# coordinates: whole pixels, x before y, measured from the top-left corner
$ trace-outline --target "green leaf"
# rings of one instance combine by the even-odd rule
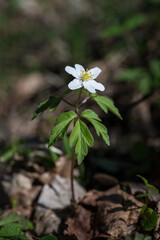
[[[42,240],[58,240],[56,236],[50,235],[46,235],[48,236],[45,236],[39,239]]]
[[[107,97],[101,96],[92,96],[92,100],[93,98],[96,102],[102,109],[105,113],[108,113],[108,109],[114,114],[122,120],[122,118],[119,112],[119,111],[115,106],[113,101]]]
[[[149,74],[146,70],[147,69],[139,68],[138,68],[134,67],[136,68],[126,69],[116,75],[116,79],[124,82],[133,81],[135,82],[137,87],[141,92],[148,94],[151,90],[153,79],[152,80]]]
[[[102,121],[101,120],[98,116],[93,110],[87,109],[83,111],[81,115],[83,117],[87,119],[94,119],[98,121]]]
[[[125,235],[125,240],[152,240],[152,237],[147,235],[142,234],[137,232],[133,233],[135,234],[130,234],[126,236]]]
[[[147,193],[145,193],[149,195],[154,194],[158,194],[159,192],[159,190],[154,186],[148,183],[148,180],[140,175],[137,175],[137,177],[141,178],[145,185],[146,185]],[[149,192],[148,194],[149,189],[150,191],[154,191],[153,192]]]
[[[154,192],[150,192],[152,193],[148,193],[140,194],[136,195],[137,198],[149,197],[147,196],[152,195],[157,194]]]
[[[0,226],[2,226],[13,223],[17,222],[21,220],[21,216],[17,215],[15,212],[12,212],[2,218],[1,220],[0,218]]]
[[[51,162],[55,164],[59,157],[58,156],[51,148],[49,149],[48,150],[51,160]]]
[[[63,139],[63,143],[65,151],[65,153],[68,155],[66,156],[72,157],[72,149],[70,147],[67,135],[65,134]]]
[[[144,73],[144,76],[141,77],[140,81],[137,81],[137,86],[139,90],[143,93],[148,94],[150,93],[151,89],[152,85],[151,87],[152,80],[150,76],[148,75],[150,74]]]
[[[5,216],[1,219],[0,220],[0,227],[7,225],[14,224],[14,226],[18,226],[21,229],[26,230],[28,229],[33,230],[34,228],[33,224],[28,220],[21,216],[20,216],[14,212],[10,212],[9,214]]]
[[[159,87],[160,85],[160,80],[159,82],[160,76],[160,70],[159,72],[160,66],[160,61],[156,59],[155,59],[151,61],[150,64],[150,68],[152,73],[154,77],[151,82],[153,86],[153,88]]]
[[[145,23],[147,18],[146,15],[145,15],[141,13],[138,13],[132,16],[126,21],[124,25],[124,28],[127,32],[127,30],[129,31],[134,29],[140,26]]]
[[[20,142],[18,141],[14,141],[16,142],[13,142],[7,145],[7,147],[3,149],[1,153],[0,154],[0,161],[2,162],[6,162],[4,163],[11,161],[9,160],[13,160],[12,159],[17,152],[18,154],[18,151],[20,147]]]
[[[150,231],[156,227],[158,219],[157,213],[152,209],[147,207],[148,206],[143,206],[140,213],[141,217],[141,224],[145,231]]]
[[[57,107],[59,104],[61,100],[61,97],[50,96],[49,99],[48,99],[41,103],[40,104],[34,114],[32,118],[32,120],[36,118],[40,113],[42,113],[49,108],[51,110],[49,111],[54,111]]]
[[[126,34],[126,33],[131,31],[139,27],[146,22],[146,15],[145,15],[141,13],[137,13],[136,15],[131,16],[122,23],[117,23],[113,25],[112,25],[106,29],[102,32],[102,37],[104,38],[109,37],[113,37]]]
[[[28,240],[28,239],[25,234],[20,228],[14,225],[9,225],[11,226],[6,226],[0,229],[0,240]]]
[[[75,150],[76,156],[77,154],[78,164],[80,164],[83,160],[86,155],[87,155],[88,151],[87,145],[91,147],[92,146],[94,141],[93,137],[90,132],[87,126],[84,122],[79,119],[76,123],[74,128],[70,136],[69,141],[71,147],[74,147],[72,146],[76,145]]]
[[[141,178],[145,185],[147,186],[148,184],[148,180],[140,175],[137,175],[137,177]]]
[[[110,144],[107,128],[101,123],[98,121],[102,121],[101,120],[95,112],[91,110],[84,110],[81,115],[83,117],[89,121],[95,128],[97,134],[98,136],[102,135],[101,136],[107,145],[111,145]]]
[[[142,68],[138,68],[134,67],[136,68],[129,68],[122,71],[116,75],[116,79],[122,81],[126,81],[124,82],[131,81],[137,79],[139,80],[144,73],[144,69]]]
[[[72,111],[66,111],[59,115],[58,119],[57,119],[55,127],[52,129],[51,136],[49,142],[49,146],[51,146],[58,138],[58,137],[62,138],[66,132],[67,132],[68,128],[75,117],[77,117],[76,113]]]
[[[17,225],[23,230],[29,230],[27,229],[31,230],[34,230],[34,226],[32,222],[27,219],[26,219],[23,217],[21,217],[20,223]]]

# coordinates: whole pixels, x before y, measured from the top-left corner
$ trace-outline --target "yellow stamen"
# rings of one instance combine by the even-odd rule
[[[86,71],[82,70],[81,73],[81,77],[82,81],[88,81],[93,79],[93,75],[90,71],[89,73],[87,68]]]

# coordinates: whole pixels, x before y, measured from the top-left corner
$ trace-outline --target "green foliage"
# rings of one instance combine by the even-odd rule
[[[49,99],[48,99],[41,103],[40,104],[34,114],[32,118],[32,120],[36,118],[40,113],[42,113],[49,108],[51,110],[49,111],[54,111],[57,107],[59,104],[61,100],[61,98],[60,97],[50,96]]]
[[[66,133],[63,138],[63,143],[65,151],[65,152],[67,155],[67,156],[71,157],[72,155],[72,149],[70,147],[68,139]]]
[[[14,212],[10,212],[9,214],[5,216],[0,219],[0,228],[1,226],[0,233],[0,240],[28,240],[25,234],[22,230],[33,230],[34,228],[33,224],[28,220],[26,219],[22,216],[20,216]]]
[[[133,67],[135,68],[129,68],[125,70],[121,71],[123,72],[118,73],[118,75],[116,76],[118,80],[125,81],[127,82],[128,81],[134,80],[138,78],[139,79],[142,75],[143,77],[144,72],[143,68]]]
[[[11,226],[6,226],[0,229],[0,240],[28,240],[28,239],[23,231],[19,227],[14,225],[9,225]]]
[[[46,100],[41,103],[40,104],[37,109],[33,115],[32,120],[33,120],[40,114],[41,114],[48,109],[50,109],[50,113],[51,112],[55,111],[58,106],[63,98],[63,97],[67,95],[71,90],[69,90],[69,89],[65,91],[62,95],[63,96],[51,96]]]
[[[129,68],[125,70],[124,70],[116,76],[117,79],[121,81],[133,81],[135,82],[137,87],[141,92],[145,93],[149,93],[151,89],[151,78],[149,74],[145,69],[141,68],[134,67],[136,68]]]
[[[157,213],[152,209],[147,206],[143,206],[140,213],[141,219],[141,224],[145,231],[150,231],[156,227],[158,219]],[[146,193],[144,194],[140,194],[136,196],[140,198],[145,197],[146,199],[146,204],[148,205],[147,197],[152,194],[156,194],[159,193],[159,190],[155,187],[153,185],[149,184],[147,179],[139,175],[136,175],[141,178],[144,183],[146,187]]]
[[[98,136],[102,135],[101,136],[107,145],[110,145],[108,133],[107,129],[101,122],[100,124],[101,119],[98,116],[94,111],[87,109],[89,110],[84,110],[81,115],[83,117],[87,119],[95,128],[97,134]]]
[[[51,148],[49,149],[48,150],[50,156],[51,162],[52,163],[56,164],[54,163],[58,160],[58,156]],[[52,166],[54,165],[52,164],[51,164]]]
[[[56,236],[50,235],[46,235],[48,236],[45,236],[39,239],[42,240],[58,240]]]
[[[1,152],[0,157],[0,161],[5,163],[10,162],[10,161],[15,155],[15,154],[19,152],[20,142],[18,141],[14,141],[16,142],[13,142],[9,144],[8,145],[8,146],[4,148]]]
[[[13,225],[19,227],[21,229],[26,230],[28,229],[33,230],[34,228],[33,224],[28,220],[23,217],[18,215],[14,212],[10,212],[9,214],[5,216],[1,219],[0,220],[0,227],[7,226],[5,225],[9,226]]]
[[[92,94],[92,99],[96,101],[96,102],[101,108],[105,113],[108,113],[108,109],[109,110],[114,114],[121,119],[122,119],[121,115],[120,115],[119,111],[115,106],[113,101],[107,97],[102,96],[98,96],[94,94]]]
[[[160,87],[160,70],[159,72],[160,66],[160,60],[154,59],[150,62],[150,69],[152,73],[153,77],[152,86],[153,88],[157,88]]]
[[[160,61],[156,59],[153,59],[149,64],[149,69],[140,67],[128,68],[116,75],[116,79],[121,81],[126,82],[132,81],[135,82],[137,89],[143,93],[147,94],[151,92],[154,89],[159,87],[160,85],[160,80],[159,82],[160,76],[160,71],[159,73],[160,65]]]
[[[145,15],[141,13],[138,13],[126,19],[125,20],[122,24],[118,23],[114,24],[107,28],[108,29],[103,30],[102,35],[103,38],[109,37],[113,37],[125,34],[141,26],[146,22],[146,15]]]
[[[80,23],[74,24],[76,23],[72,23],[69,27],[66,32],[67,35],[69,48],[74,61],[76,62],[80,62],[84,61],[85,57],[86,49],[86,35],[84,31],[84,26],[83,28],[82,21],[80,25]]]
[[[155,187],[153,185],[149,184],[147,179],[139,175],[136,175],[141,178],[144,183],[146,187],[146,193],[145,194],[141,194],[137,195],[137,197],[142,198],[142,197],[146,197],[150,195],[157,194],[159,193],[159,190]]]
[[[72,111],[66,111],[59,115],[58,119],[57,119],[55,127],[52,129],[51,136],[49,142],[49,146],[51,146],[58,138],[58,137],[62,138],[66,132],[67,132],[68,128],[73,120],[77,117],[76,113]]]
[[[87,145],[91,147],[92,146],[93,146],[94,139],[85,123],[79,119],[78,119],[70,136],[69,141],[71,147],[73,147],[75,144],[75,152],[77,156],[78,164],[80,164],[83,160],[86,155],[87,155],[88,151]]]
[[[10,213],[1,219],[0,220],[0,227],[4,226],[5,225],[13,223],[18,222],[21,220],[21,216],[18,215],[14,212],[12,212]]]
[[[16,155],[20,155],[24,157],[27,157],[31,151],[32,150],[28,147],[24,147],[25,143],[26,142],[22,141],[17,140],[19,141],[14,141],[6,145],[0,152],[0,162],[9,163]]]
[[[16,208],[17,205],[19,201],[16,199],[12,199],[11,201],[12,209]]]
[[[142,234],[137,232],[134,233],[136,234],[127,235],[125,238],[125,240],[152,240],[152,237],[147,235]]]
[[[152,209],[147,207],[148,206],[143,206],[140,213],[141,219],[141,224],[145,231],[150,231],[156,227],[158,219],[157,213]]]

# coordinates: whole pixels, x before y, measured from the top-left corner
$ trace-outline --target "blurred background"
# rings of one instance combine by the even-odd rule
[[[140,174],[150,179],[156,186],[160,187],[160,78],[160,0],[124,0],[120,2],[116,0],[109,1],[103,0],[15,0],[0,0],[0,160],[4,165],[17,160],[30,161],[36,156],[36,161],[40,161],[47,169],[52,169],[60,154],[66,154],[70,157],[71,151],[68,145],[67,136],[63,141],[59,141],[55,144],[56,150],[47,150],[47,155],[41,155],[37,150],[43,144],[47,143],[56,118],[61,111],[68,108],[63,102],[55,113],[46,112],[36,120],[31,121],[32,115],[39,103],[46,99],[51,95],[60,94],[67,89],[67,83],[73,79],[64,70],[66,65],[72,66],[76,63],[82,64],[86,68],[99,67],[103,70],[98,79],[106,86],[106,91],[102,94],[111,97],[120,111],[123,122],[111,114],[105,115],[92,101],[86,104],[98,113],[107,127],[110,136],[111,146],[107,146],[95,135],[95,141],[94,148],[89,150],[89,153],[81,167],[79,181],[87,188],[93,187],[97,185],[96,181],[91,181],[96,173],[105,173],[115,176],[120,180],[136,180],[136,175]],[[76,96],[71,93],[69,97],[73,102]]]

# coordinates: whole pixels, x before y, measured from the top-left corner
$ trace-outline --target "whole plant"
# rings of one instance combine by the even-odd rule
[[[96,91],[104,91],[105,89],[103,84],[95,80],[101,72],[101,68],[95,67],[89,70],[87,68],[85,71],[84,67],[79,64],[75,64],[75,68],[68,66],[65,67],[65,71],[75,78],[68,84],[68,89],[60,96],[51,96],[46,100],[40,104],[34,114],[32,119],[34,119],[41,113],[48,109],[52,112],[56,110],[61,101],[67,103],[69,108],[58,116],[54,127],[51,132],[51,135],[49,141],[49,147],[53,145],[57,140],[64,137],[68,130],[71,124],[73,124],[73,129],[69,137],[69,144],[72,149],[71,168],[71,189],[72,197],[71,202],[74,203],[75,201],[75,197],[73,179],[73,172],[76,161],[80,165],[88,153],[88,147],[93,147],[94,139],[86,123],[87,122],[91,124],[94,128],[98,136],[102,138],[106,145],[110,145],[109,135],[106,126],[102,124],[102,121],[97,114],[97,113],[90,109],[86,108],[85,110],[81,111],[81,106],[87,106],[86,102],[90,100],[98,105],[106,114],[110,111],[122,120],[122,118],[119,111],[114,104],[113,100],[106,96],[99,96]],[[71,91],[74,91],[77,96],[77,101],[73,103],[68,96]]]

